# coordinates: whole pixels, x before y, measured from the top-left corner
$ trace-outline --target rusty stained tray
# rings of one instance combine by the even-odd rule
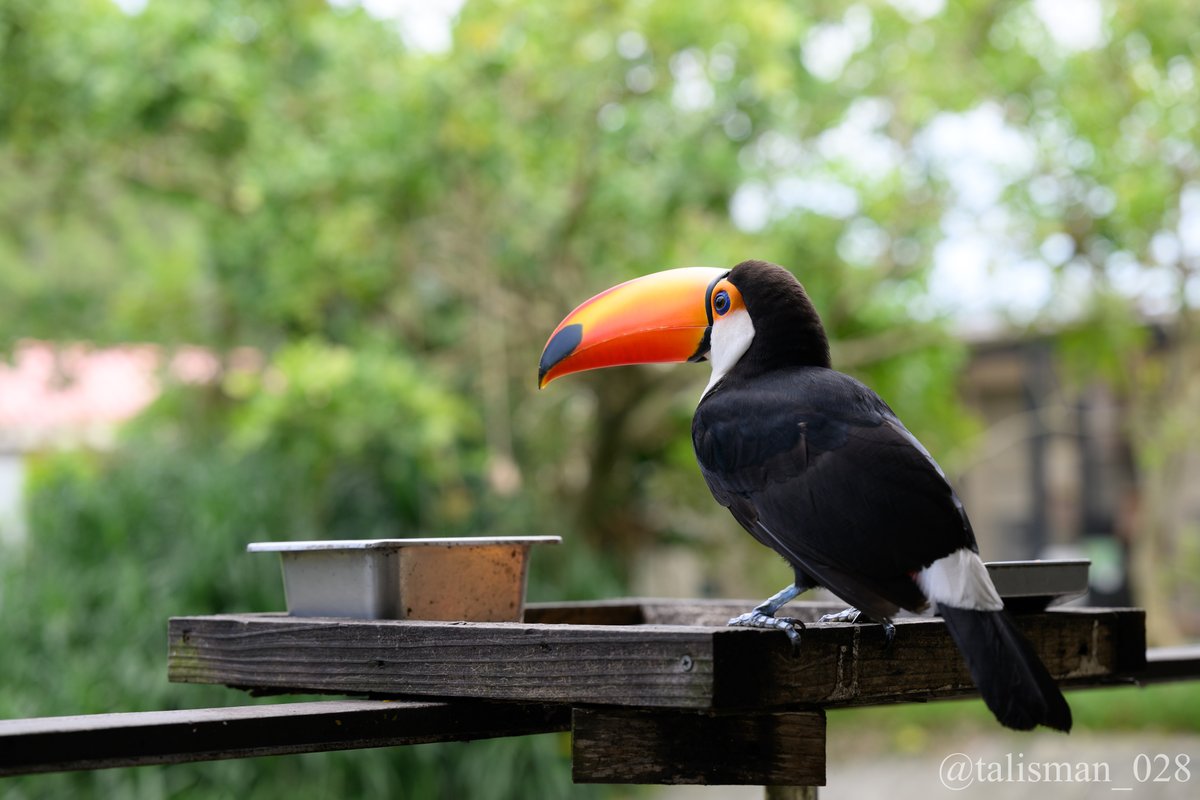
[[[518,621],[522,619],[530,548],[535,544],[556,544],[562,541],[559,536],[477,537],[263,542],[248,544],[247,551],[280,553],[288,614],[306,617],[322,616],[376,619],[458,620],[480,622]]]

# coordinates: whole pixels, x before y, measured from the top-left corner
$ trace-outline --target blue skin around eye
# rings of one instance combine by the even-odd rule
[[[713,303],[715,311],[719,314],[723,314],[728,311],[730,304],[728,294],[724,291],[720,291],[715,297]]]

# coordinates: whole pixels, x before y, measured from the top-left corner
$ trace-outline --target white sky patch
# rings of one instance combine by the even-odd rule
[[[889,4],[898,10],[908,21],[916,23],[925,21],[941,13],[945,7],[945,0],[888,0]]]
[[[933,272],[930,277],[930,295],[935,307],[942,309],[961,319],[975,319],[977,324],[994,324],[995,319],[990,316],[993,306],[987,288],[989,277],[987,253],[989,244],[978,237],[968,236],[946,237],[935,247]]]
[[[872,37],[872,16],[868,9],[860,5],[851,5],[846,11],[840,23],[814,25],[805,40],[802,49],[802,62],[809,72],[822,81],[830,82],[839,78],[854,54],[868,46]]]
[[[1129,296],[1135,296],[1141,293],[1142,267],[1132,254],[1124,250],[1114,252],[1106,259],[1105,266],[1109,281],[1119,293]]]
[[[744,232],[755,233],[762,231],[772,219],[772,205],[770,188],[762,182],[752,181],[741,184],[734,193],[730,202],[730,215],[734,225]]]
[[[1181,290],[1179,273],[1172,267],[1155,265],[1143,268],[1143,291],[1137,298],[1143,311],[1150,315],[1163,315],[1172,313],[1177,309]]]
[[[123,13],[133,16],[139,14],[144,10],[147,4],[148,0],[111,0]]]
[[[1195,261],[1200,261],[1200,183],[1189,183],[1182,191],[1180,201],[1180,218],[1177,229],[1178,237],[1182,253],[1185,258]]]
[[[1194,296],[1198,276],[1193,276],[1189,282],[1181,287],[1181,276],[1175,267],[1161,264],[1146,264],[1140,262],[1128,251],[1117,251],[1110,255],[1105,263],[1105,268],[1113,288],[1126,297],[1132,298],[1143,312],[1151,315],[1171,313],[1178,308],[1181,290],[1185,292],[1189,302],[1196,302]],[[1174,243],[1160,246],[1175,247]]]
[[[1174,265],[1179,261],[1182,254],[1182,249],[1179,238],[1172,231],[1160,230],[1152,236],[1149,247],[1151,256],[1157,264],[1167,266]]]
[[[891,239],[887,232],[873,221],[865,217],[858,217],[850,222],[837,244],[838,256],[848,263],[861,266],[869,266],[878,262],[891,246]]]
[[[981,211],[995,205],[1004,189],[1013,182],[1028,177],[1035,165],[1037,149],[1031,137],[1006,123],[1001,109],[996,103],[988,101],[969,111],[958,113],[943,112],[937,115],[916,138],[915,145],[918,156],[944,177],[954,189],[960,203],[966,208]]]
[[[1075,243],[1071,236],[1062,232],[1057,232],[1048,236],[1042,243],[1039,250],[1043,258],[1050,264],[1056,266],[1063,265],[1075,255]]]
[[[701,111],[711,107],[715,99],[715,92],[706,74],[703,56],[698,50],[689,49],[680,52],[671,57],[669,65],[676,82],[672,95],[672,103],[682,111]]]
[[[730,216],[736,226],[743,231],[753,233],[763,230],[769,223],[797,211],[805,211],[833,218],[847,219],[856,215],[861,207],[858,193],[851,187],[832,178],[821,176],[798,176],[792,175],[773,182],[751,181],[741,184],[732,197],[730,204]]]
[[[360,5],[366,13],[378,19],[394,22],[406,45],[415,50],[428,53],[442,53],[451,49],[453,23],[466,0],[328,0],[330,5],[337,8],[351,8]]]
[[[1046,28],[1052,39],[1064,50],[1075,52],[1096,49],[1107,42],[1107,34],[1105,30],[1103,9],[1099,0],[1033,0],[1033,11]]]
[[[952,315],[966,333],[985,333],[1003,327],[1007,319],[1024,323],[1032,321],[1051,298],[1054,292],[1053,274],[1043,261],[1022,259],[1014,251],[997,258],[997,242],[986,236],[975,234],[949,235],[935,247],[933,268],[930,278],[930,297],[935,307]]]
[[[797,167],[806,157],[804,142],[796,137],[774,131],[767,131],[754,142],[752,160],[754,166],[774,170]]]
[[[1190,276],[1185,287],[1185,294],[1186,302],[1191,306],[1196,307],[1200,307],[1200,274]]]
[[[963,113],[939,113],[917,136],[914,145],[918,159],[949,184],[953,196],[942,221],[943,239],[935,248],[929,295],[933,307],[953,316],[965,331],[983,333],[1001,328],[1007,321],[1031,322],[1055,293],[1054,274],[1050,265],[1066,263],[1073,255],[1072,243],[1052,236],[1031,253],[1026,249],[1037,244],[1020,241],[1013,227],[1011,216],[1001,203],[1003,192],[1012,184],[1032,178],[1037,162],[1037,148],[1032,136],[1006,124],[1001,107],[989,101]]]
[[[639,58],[644,55],[647,49],[647,42],[644,36],[636,31],[630,30],[622,33],[617,37],[616,47],[618,54],[623,58],[629,60],[634,60]]]
[[[817,139],[816,150],[825,160],[840,162],[860,177],[877,180],[900,167],[904,159],[904,152],[898,143],[881,130],[893,116],[891,103],[878,98],[863,98],[854,101],[838,125],[825,131]]]
[[[859,206],[858,193],[852,188],[831,178],[815,177],[786,177],[776,182],[773,193],[773,198],[780,211],[785,212],[800,209],[835,218],[848,218],[857,213]]]

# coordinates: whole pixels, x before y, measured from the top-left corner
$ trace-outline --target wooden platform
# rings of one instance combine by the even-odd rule
[[[624,600],[618,603],[541,606],[530,610],[525,623],[459,623],[300,618],[270,613],[173,618],[169,625],[169,676],[172,681],[230,685],[251,690],[359,694],[686,709],[767,709],[799,705],[822,708],[962,696],[975,691],[961,656],[940,619],[898,619],[894,642],[887,648],[880,625],[811,624],[795,652],[782,632],[726,627],[725,621],[746,604]],[[1056,680],[1090,685],[1124,681],[1145,667],[1144,613],[1134,609],[1078,609],[1019,616],[1017,621]],[[791,604],[788,612],[813,619],[834,608],[818,604]]]
[[[755,604],[749,601],[622,600],[597,603],[545,604],[529,608],[524,623],[461,623],[300,618],[271,613],[174,618],[169,623],[169,674],[172,681],[225,684],[257,692],[318,692],[472,701],[484,700],[572,709],[574,778],[578,782],[705,783],[811,786],[825,783],[825,708],[928,700],[976,693],[963,661],[939,618],[897,619],[895,640],[888,646],[879,625],[815,624],[817,617],[841,608],[819,603],[790,603],[787,613],[812,622],[796,649],[782,632],[727,627],[726,620]],[[1096,686],[1129,682],[1146,668],[1144,612],[1134,609],[1070,609],[1016,617],[1053,676],[1065,685]]]
[[[409,744],[572,730],[574,777],[578,782],[721,783],[811,787],[825,783],[825,709],[974,695],[964,663],[940,619],[898,619],[895,641],[887,647],[878,625],[810,624],[797,650],[780,631],[727,628],[728,618],[754,605],[752,601],[681,601],[629,599],[594,603],[540,604],[529,608],[523,623],[460,623],[301,618],[278,614],[242,614],[175,618],[169,621],[168,673],[172,681],[223,684],[257,693],[322,693],[369,696],[373,699],[175,711],[0,721],[0,775]],[[1147,664],[1143,612],[1136,609],[1066,609],[1015,617],[1052,674],[1066,687],[1093,687],[1133,682],[1195,679],[1200,673],[1198,650],[1155,653]],[[809,621],[840,607],[814,603],[792,603],[787,612]]]

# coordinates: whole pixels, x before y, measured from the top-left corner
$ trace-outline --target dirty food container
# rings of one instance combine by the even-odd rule
[[[985,565],[998,593],[1010,610],[1022,612],[1043,610],[1053,603],[1058,603],[1086,593],[1088,586],[1089,559],[1073,560],[1040,560],[989,562]]]
[[[491,621],[521,621],[523,611],[529,549],[533,543],[561,543],[559,536],[446,538],[263,542],[248,544],[248,552],[279,552],[281,559],[288,613],[295,616],[335,616],[368,619],[397,619]]]

